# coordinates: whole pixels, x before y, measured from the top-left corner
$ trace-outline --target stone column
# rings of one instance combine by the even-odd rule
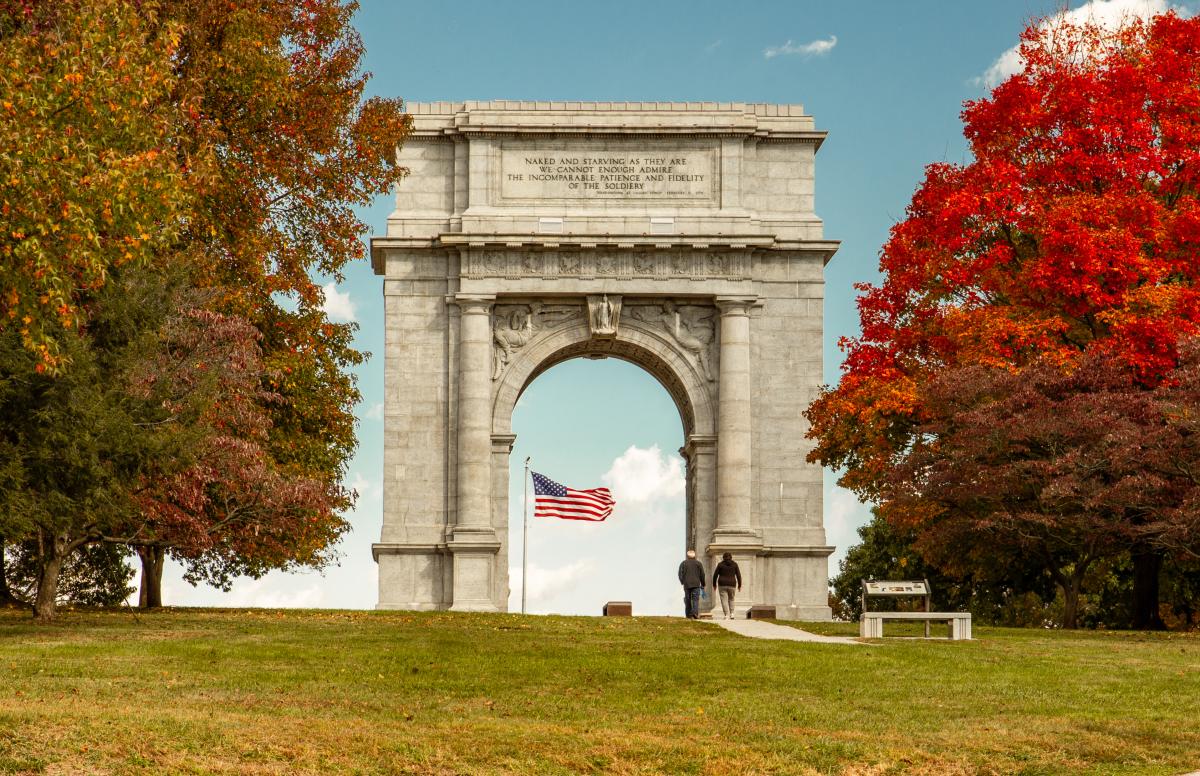
[[[743,588],[735,606],[740,613],[759,600],[762,594],[756,582],[758,557],[762,549],[761,533],[756,527],[757,521],[752,513],[752,394],[750,354],[750,311],[757,301],[753,298],[717,297],[715,301],[720,311],[720,349],[716,468],[717,492],[716,524],[708,550],[711,564],[717,562],[725,551],[732,553],[742,572]]]
[[[717,304],[720,310],[720,363],[718,404],[717,483],[718,491],[717,528],[748,528],[752,523],[751,470],[751,443],[752,405],[750,363],[750,334],[749,311],[754,299],[717,298]]]
[[[491,506],[491,367],[492,351],[491,312],[494,296],[460,294],[454,298],[460,309],[457,421],[457,439],[456,520],[447,546],[453,555],[453,601],[451,609],[459,611],[494,611],[498,608],[493,599],[496,577],[496,559],[499,546],[492,523]]]

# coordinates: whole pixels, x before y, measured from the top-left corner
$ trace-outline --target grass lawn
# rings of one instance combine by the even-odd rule
[[[1076,633],[976,628],[974,643],[898,639],[870,647],[747,640],[705,623],[663,618],[616,619],[469,614],[177,609],[151,614],[69,612],[52,626],[35,625],[24,612],[0,611],[0,773],[95,774],[690,773],[1011,774],[1178,774],[1200,768],[1200,636],[1178,634]],[[820,632],[854,635],[854,625],[826,624]]]

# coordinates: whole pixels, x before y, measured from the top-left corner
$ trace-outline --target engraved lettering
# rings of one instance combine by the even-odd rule
[[[501,198],[506,199],[592,199],[625,198],[656,200],[711,201],[716,198],[716,150],[700,149],[658,154],[595,152],[546,153],[504,149],[501,153]]]

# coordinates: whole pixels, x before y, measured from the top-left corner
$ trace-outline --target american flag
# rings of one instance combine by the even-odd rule
[[[607,488],[598,488],[586,490],[577,490],[566,487],[536,472],[531,472],[535,491],[535,517],[554,517],[566,519],[594,521],[604,521],[612,512],[615,502]]]

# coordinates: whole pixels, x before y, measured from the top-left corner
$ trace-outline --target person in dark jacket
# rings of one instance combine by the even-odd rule
[[[727,619],[733,619],[735,591],[740,591],[742,584],[742,579],[738,565],[732,558],[732,553],[724,553],[722,561],[715,568],[712,581],[714,589],[718,592],[722,610]]]
[[[698,619],[700,596],[705,587],[705,572],[703,566],[696,558],[695,550],[688,550],[685,559],[680,565],[678,571],[678,578],[684,589],[685,616],[690,619]]]

